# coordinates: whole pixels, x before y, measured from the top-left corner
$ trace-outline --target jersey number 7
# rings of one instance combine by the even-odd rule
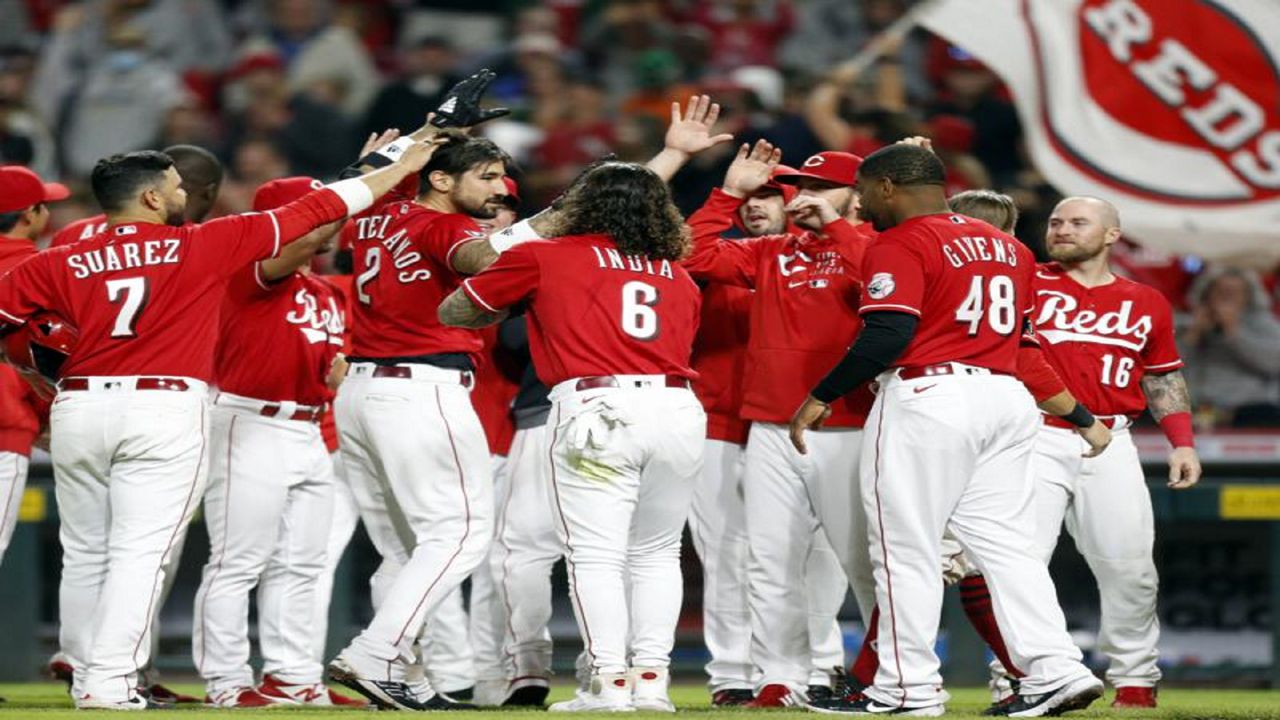
[[[109,302],[120,305],[110,337],[123,339],[136,337],[136,323],[149,298],[149,286],[148,279],[144,277],[135,277],[107,280],[105,285]]]

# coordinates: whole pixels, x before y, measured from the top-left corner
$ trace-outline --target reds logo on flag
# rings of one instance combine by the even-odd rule
[[[1120,206],[1127,233],[1148,245],[1211,257],[1260,252],[1280,258],[1275,229],[1280,218],[1280,4],[1244,0],[983,0],[940,0],[920,13],[924,25],[977,57],[1006,81],[1017,103],[1035,164],[1062,193],[1104,196]]]

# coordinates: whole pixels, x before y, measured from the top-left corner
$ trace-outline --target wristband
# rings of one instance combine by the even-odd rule
[[[497,253],[502,253],[518,244],[532,240],[542,239],[540,235],[532,228],[530,220],[526,219],[488,237],[490,244]]]
[[[412,146],[415,141],[410,137],[404,136],[360,158],[358,164],[379,168],[388,166],[399,160],[405,150]]]
[[[324,187],[332,191],[343,201],[347,209],[347,215],[356,215],[372,206],[374,199],[373,192],[363,180],[358,178],[353,178],[330,183]]]
[[[1060,416],[1062,420],[1064,420],[1079,428],[1087,428],[1092,426],[1097,420],[1090,411],[1082,404],[1077,402],[1076,406],[1067,414]]]
[[[1173,448],[1188,447],[1194,447],[1194,434],[1192,424],[1192,416],[1190,412],[1179,412],[1168,415],[1159,421],[1160,426]]]

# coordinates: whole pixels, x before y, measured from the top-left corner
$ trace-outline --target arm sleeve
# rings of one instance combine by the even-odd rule
[[[914,314],[896,311],[881,311],[867,314],[864,318],[864,327],[843,360],[824,377],[810,394],[815,398],[829,404],[876,377],[893,363],[905,351],[915,334],[919,320]]]
[[[429,256],[445,267],[453,268],[452,259],[455,252],[462,246],[474,240],[487,238],[488,234],[470,218],[462,215],[453,215],[437,220],[422,232],[417,233],[417,244],[424,254]]]
[[[461,287],[470,300],[488,312],[496,313],[532,296],[536,292],[540,279],[540,267],[533,247],[546,241],[533,241],[518,245],[500,255],[497,261],[482,272],[463,281]]]
[[[1145,372],[1152,373],[1167,373],[1184,367],[1176,343],[1172,309],[1167,299],[1152,292],[1154,310],[1152,314],[1154,322],[1151,334],[1141,353]],[[1273,357],[1279,349],[1273,346],[1270,350]]]
[[[20,263],[7,273],[0,277],[0,325],[19,325],[32,315],[42,309],[55,311],[60,309],[54,301],[58,294],[54,286],[53,279],[47,271],[50,257],[47,253],[39,253]]]
[[[864,314],[883,312],[904,313],[920,317],[924,296],[925,279],[922,258],[910,248],[899,242],[876,242],[866,249],[862,269],[863,287],[859,313]]]
[[[275,257],[282,246],[300,238],[317,227],[346,217],[348,207],[332,190],[322,188],[309,193],[295,201],[265,213],[250,213],[219,218],[197,226],[194,231],[198,246],[218,255],[229,273],[255,261]]]
[[[716,282],[754,288],[758,242],[724,240],[719,236],[733,226],[733,217],[743,201],[725,193],[718,188],[713,190],[706,203],[688,219],[693,238],[693,249],[681,263],[695,280]]]
[[[860,279],[866,252],[869,242],[869,238],[858,230],[856,226],[844,219],[839,219],[822,228],[822,233],[836,241],[836,250],[854,272],[854,276]]]
[[[1016,373],[1018,378],[1033,396],[1038,403],[1067,390],[1065,384],[1044,357],[1043,350],[1037,345],[1024,345],[1018,349]]]

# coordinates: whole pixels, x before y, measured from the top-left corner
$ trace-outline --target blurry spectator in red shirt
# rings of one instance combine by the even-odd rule
[[[776,66],[778,47],[794,26],[794,13],[790,0],[713,0],[698,3],[687,19],[706,28],[710,32],[711,46],[710,59],[715,69],[725,71],[748,65]]]

